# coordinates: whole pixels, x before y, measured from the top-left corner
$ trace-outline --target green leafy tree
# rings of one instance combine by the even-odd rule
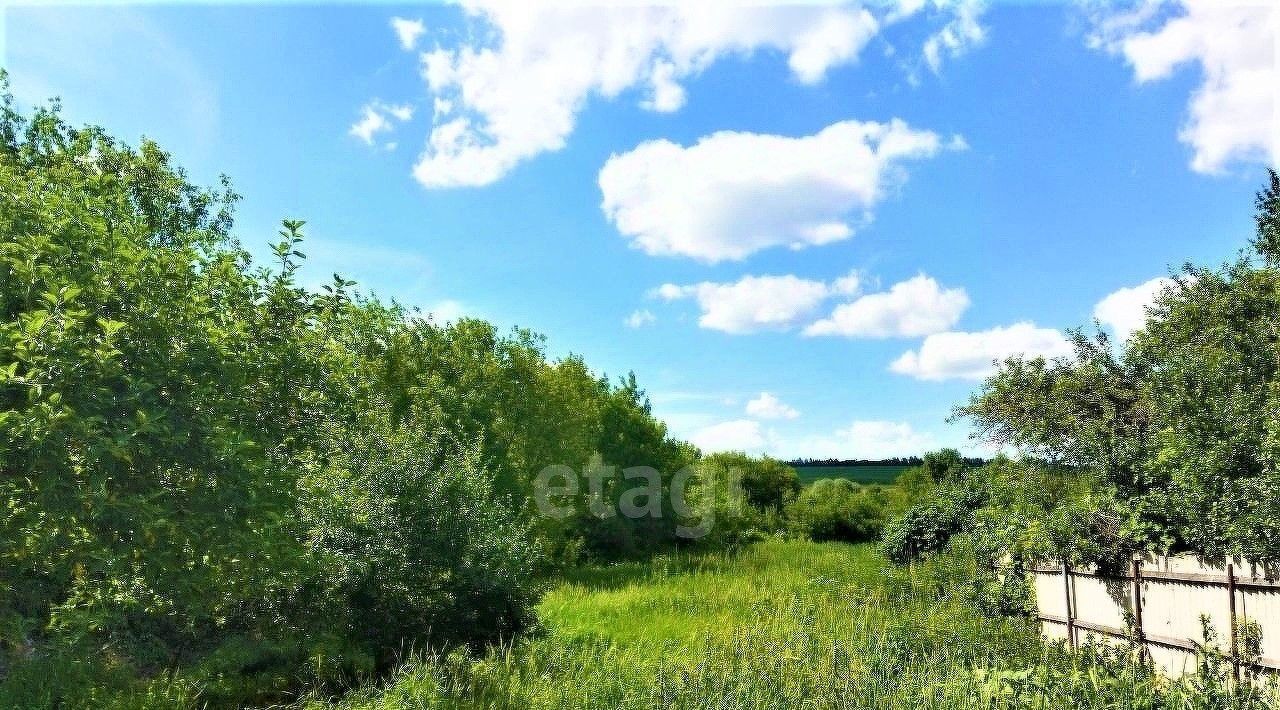
[[[1280,222],[1280,178],[1271,171],[1269,186],[1257,196],[1255,255],[1245,254],[1216,269],[1186,265],[1148,312],[1148,322],[1120,349],[1101,334],[1094,338],[1074,333],[1075,356],[1050,362],[1039,359],[1009,359],[957,413],[972,420],[980,434],[1001,444],[1014,445],[1054,462],[1095,473],[1116,504],[1100,498],[1097,505],[1121,515],[1111,531],[1116,542],[1107,549],[1189,550],[1212,556],[1234,553],[1265,560],[1280,560],[1280,473],[1277,469],[1280,413],[1280,271],[1277,267],[1277,226]]]
[[[862,486],[847,479],[819,479],[804,489],[786,509],[787,516],[794,529],[816,541],[863,542],[878,539],[887,518],[893,511],[894,503],[889,492],[879,486]]]
[[[727,480],[731,477],[738,481],[747,504],[763,511],[772,509],[779,510],[797,497],[802,488],[797,472],[790,465],[767,456],[757,458],[736,452],[715,453],[704,458],[701,465],[718,477]]]
[[[133,150],[94,127],[75,129],[61,121],[56,103],[24,117],[15,107],[0,72],[0,683],[0,705],[36,707],[135,705],[153,689],[172,702],[198,686],[204,702],[221,705],[272,704],[304,684],[318,690],[371,671],[413,645],[453,646],[509,638],[528,622],[544,551],[561,550],[567,562],[586,540],[618,534],[630,551],[658,550],[676,544],[675,519],[580,516],[553,522],[533,517],[532,482],[547,464],[652,466],[665,500],[674,473],[697,460],[698,450],[669,436],[632,375],[613,384],[573,356],[550,361],[539,336],[519,328],[504,334],[480,319],[441,324],[399,305],[366,297],[338,275],[319,291],[302,288],[295,277],[305,256],[301,221],[285,220],[267,266],[256,266],[231,233],[235,192],[197,188],[153,142]],[[607,501],[616,507],[621,488],[610,483]],[[149,686],[178,672],[183,682]]]
[[[913,504],[928,497],[939,484],[965,471],[968,466],[958,450],[947,448],[925,454],[920,465],[906,469],[898,477],[895,482],[898,488],[905,496],[908,502]]]
[[[275,273],[250,273],[248,257],[228,236],[234,193],[196,190],[158,147],[146,141],[138,151],[118,144],[97,128],[71,129],[48,107],[24,121],[6,96],[0,127],[0,462],[0,499],[6,512],[0,519],[0,637],[12,645],[52,632],[67,640],[90,641],[148,666],[176,664],[195,641],[246,615],[267,614],[304,571],[292,496],[300,473],[291,456],[308,442],[317,375],[297,342],[314,304],[292,284],[298,223],[285,223]]]

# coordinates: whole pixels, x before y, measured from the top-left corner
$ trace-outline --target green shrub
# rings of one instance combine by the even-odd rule
[[[943,549],[954,535],[972,527],[973,514],[987,502],[988,491],[980,483],[980,476],[963,476],[938,488],[932,497],[913,506],[885,527],[881,547],[885,555],[896,562],[904,562]]]
[[[1250,248],[1218,267],[1184,266],[1146,310],[1143,325],[1118,344],[1102,333],[1071,332],[1072,355],[1055,359],[1014,357],[1007,359],[955,414],[970,419],[982,438],[1079,469],[1097,477],[1112,501],[1099,500],[1093,513],[1079,508],[1073,512],[1091,530],[1101,530],[1113,551],[1133,547],[1161,553],[1192,552],[1211,559],[1237,554],[1259,562],[1280,560],[1280,358],[1280,176],[1272,169],[1255,203],[1256,232]]]
[[[311,547],[324,572],[317,582],[343,622],[342,635],[364,641],[372,653],[385,662],[413,644],[441,646],[473,644],[511,637],[527,624],[537,591],[532,581],[539,561],[529,536],[529,526],[495,498],[491,477],[479,463],[477,448],[460,446],[446,433],[421,425],[392,428],[380,421],[361,430],[346,430],[328,468],[308,482],[304,500]]]
[[[908,504],[912,505],[929,497],[940,483],[964,473],[968,466],[964,457],[955,449],[948,448],[926,453],[922,458],[921,464],[904,470],[894,483],[903,494]]]
[[[739,452],[714,453],[702,459],[700,466],[726,481],[731,478],[737,481],[747,504],[759,510],[780,509],[793,500],[801,490],[801,484],[795,469],[783,462],[767,456],[756,458]]]
[[[889,494],[880,486],[862,486],[846,479],[819,479],[806,488],[786,510],[792,529],[816,541],[862,542],[878,538],[884,525],[891,503]]]
[[[915,466],[905,470],[895,479],[895,484],[902,493],[907,503],[913,505],[929,497],[937,487],[937,482],[933,477],[929,470],[922,466]]]
[[[98,129],[71,130],[48,108],[25,121],[6,97],[0,127],[0,388],[0,602],[0,649],[55,645],[100,649],[147,673],[184,663],[225,630],[269,620],[308,568],[293,497],[303,465],[295,453],[313,437],[319,414],[310,404],[321,380],[302,342],[317,301],[292,286],[298,223],[286,223],[277,272],[254,272],[228,232],[234,195],[194,189],[157,146],[145,142],[139,151],[120,146]]]
[[[686,541],[705,547],[735,546],[758,540],[783,531],[785,527],[781,512],[781,505],[792,498],[799,485],[794,469],[770,458],[755,458],[739,453],[716,453],[703,458],[693,470],[694,474],[686,488],[684,508],[691,513],[676,520],[686,528]]]
[[[903,514],[887,524],[882,549],[893,561],[904,562],[947,547],[953,537],[962,533],[972,542],[974,555],[985,567],[1064,559],[1079,565],[1096,564],[1106,566],[1128,559],[1137,548],[1133,539],[1124,535],[1123,526],[1127,516],[1119,507],[1115,492],[1091,472],[1031,459],[1014,460],[1000,455],[978,469],[959,470],[924,494]]]

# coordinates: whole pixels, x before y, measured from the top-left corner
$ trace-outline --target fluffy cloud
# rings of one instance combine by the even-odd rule
[[[767,392],[761,392],[759,396],[749,401],[746,405],[745,411],[748,415],[761,419],[795,419],[800,415],[799,411],[783,402],[775,396]]]
[[[856,292],[859,282],[858,274],[851,273],[830,283],[800,278],[792,275],[772,276],[746,276],[733,283],[702,282],[690,285],[665,284],[654,290],[653,295],[668,301],[689,298],[696,300],[701,311],[699,322],[700,327],[736,334],[742,334],[768,330],[788,330],[808,319],[826,299],[835,294],[850,294]]]
[[[909,423],[876,420],[859,420],[830,434],[804,437],[791,445],[796,455],[815,458],[857,459],[879,459],[920,454],[934,447],[934,441],[931,436],[914,430]]]
[[[1172,3],[1148,2],[1135,10],[1098,17],[1096,30],[1090,39],[1092,45],[1123,56],[1133,68],[1137,82],[1164,80],[1184,65],[1198,63],[1203,79],[1190,100],[1188,119],[1178,137],[1194,149],[1191,167],[1198,172],[1217,173],[1234,161],[1280,162],[1280,119],[1276,92],[1280,92],[1280,63],[1276,60],[1280,31],[1280,7],[1272,3],[1230,3],[1219,0],[1182,0]]]
[[[376,135],[382,132],[390,130],[391,124],[385,116],[371,105],[367,105],[362,109],[361,118],[349,128],[349,133],[367,144],[372,144]]]
[[[726,131],[712,134],[687,147],[665,140],[648,141],[623,154],[611,156],[599,173],[603,213],[632,244],[648,254],[685,256],[709,263],[740,259],[768,247],[787,246],[795,249],[843,240],[853,235],[858,222],[866,221],[888,187],[903,179],[902,161],[933,156],[943,147],[938,134],[914,129],[896,118],[888,123],[842,121],[810,136],[794,137]]]
[[[1146,323],[1146,310],[1163,291],[1175,283],[1172,279],[1165,277],[1158,277],[1133,287],[1119,289],[1100,300],[1094,308],[1094,317],[1101,323],[1111,328],[1119,340],[1126,340]]]
[[[910,279],[896,284],[886,292],[865,295],[853,301],[838,305],[828,318],[817,321],[805,329],[804,333],[809,336],[836,335],[855,337],[898,337],[927,335],[946,330],[955,324],[969,304],[969,297],[961,288],[942,289],[934,279],[922,274]]]
[[[723,422],[704,427],[694,432],[690,437],[691,442],[707,453],[726,451],[740,451],[757,454],[770,446],[770,439],[762,429],[759,422],[744,419]]]
[[[971,379],[976,380],[989,376],[995,371],[994,362],[1015,355],[1052,358],[1069,356],[1072,351],[1070,343],[1058,330],[1040,328],[1029,322],[1021,322],[1013,325],[976,332],[946,332],[929,335],[924,341],[918,351],[907,351],[890,365],[891,371],[924,380]]]
[[[397,37],[402,48],[407,51],[413,50],[416,46],[418,38],[424,33],[426,28],[421,20],[412,20],[394,16],[389,22]]]
[[[639,90],[643,108],[664,112],[676,111],[686,102],[683,82],[722,58],[771,51],[783,56],[795,80],[807,84],[820,83],[832,68],[854,62],[863,48],[887,24],[920,14],[924,4],[904,3],[898,8],[866,8],[857,3],[838,6],[728,2],[661,4],[518,3],[501,0],[465,0],[463,6],[473,25],[465,35],[476,39],[457,47],[435,49],[422,54],[423,75],[433,96],[445,99],[452,110],[439,114],[413,175],[426,187],[482,186],[494,182],[523,161],[541,153],[560,149],[574,129],[577,115],[593,96],[612,100],[625,91]],[[939,3],[926,21],[944,23],[943,35],[963,4]],[[941,39],[933,54],[958,51],[959,44]]]
[[[646,309],[640,309],[631,313],[624,321],[625,325],[630,328],[639,328],[652,323],[656,322],[656,317],[653,313]]]
[[[365,105],[362,109],[360,119],[350,127],[349,134],[359,139],[368,145],[373,145],[378,134],[390,131],[393,127],[393,120],[403,122],[410,120],[413,115],[413,107],[407,104],[399,105],[387,104],[375,101]]]

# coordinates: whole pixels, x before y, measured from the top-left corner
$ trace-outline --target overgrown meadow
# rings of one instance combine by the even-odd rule
[[[581,568],[544,597],[537,610],[544,626],[536,636],[493,648],[480,657],[418,653],[381,686],[371,686],[334,701],[313,700],[310,708],[652,708],[1167,708],[1268,707],[1266,697],[1234,694],[1212,675],[1174,684],[1108,649],[1086,648],[1075,655],[1040,641],[1036,626],[1024,617],[990,617],[978,612],[972,557],[961,550],[911,567],[894,566],[870,546],[770,540],[738,553],[662,555],[648,562]]]

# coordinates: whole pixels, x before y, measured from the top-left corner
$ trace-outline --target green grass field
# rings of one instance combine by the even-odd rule
[[[341,698],[309,700],[308,710],[492,709],[568,710],[682,708],[701,710],[881,709],[986,710],[1130,709],[1169,710],[1259,710],[1276,707],[1264,697],[1230,697],[1221,681],[1172,683],[1113,653],[1089,649],[1074,655],[1041,641],[1035,625],[1021,617],[984,617],[975,610],[971,558],[953,554],[905,568],[891,566],[872,546],[766,540],[738,554],[664,555],[649,562],[580,568],[548,593],[538,608],[543,628],[533,635],[478,656],[418,654],[384,683],[365,686]]]
[[[964,707],[973,691],[973,667],[993,659],[1032,658],[1040,646],[1035,630],[1020,620],[982,618],[966,601],[967,585],[957,583],[955,565],[927,564],[911,569],[894,568],[870,546],[771,541],[760,543],[741,554],[671,555],[648,562],[581,569],[546,595],[538,610],[544,628],[540,635],[473,660],[457,654],[411,661],[383,687],[360,691],[338,702],[341,708],[777,708],[810,707],[887,708]]]
[[[873,483],[884,484],[892,484],[897,478],[909,466],[793,466],[799,476],[801,483],[807,485],[818,479],[829,478],[845,478],[858,483],[867,484]]]

